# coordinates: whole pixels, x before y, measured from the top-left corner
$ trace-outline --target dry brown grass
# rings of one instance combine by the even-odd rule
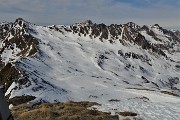
[[[12,109],[12,113],[14,117],[15,118],[19,120],[118,120],[118,116],[111,116],[110,113],[106,113],[95,110],[90,110],[86,108],[93,106],[96,103],[84,102],[67,102],[65,103],[57,103],[51,104],[45,103],[38,105],[33,106],[21,105],[17,106]]]
[[[137,113],[135,113],[126,111],[124,112],[118,112],[119,115],[124,116],[137,116]]]

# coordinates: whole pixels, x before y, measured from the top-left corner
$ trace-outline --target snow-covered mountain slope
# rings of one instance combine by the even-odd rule
[[[136,112],[145,119],[176,119],[180,118],[180,84],[179,80],[180,76],[180,31],[170,31],[162,28],[156,24],[152,26],[139,26],[131,22],[126,24],[119,25],[113,24],[109,26],[102,24],[94,24],[89,20],[82,23],[77,23],[70,26],[59,25],[45,26],[40,26],[32,24],[21,19],[17,19],[14,23],[4,23],[0,24],[0,61],[0,85],[4,88],[10,103],[15,104],[29,101],[34,102],[44,101],[49,102],[61,102],[69,100],[78,101],[94,101],[103,105],[98,109],[113,112],[126,110]]]

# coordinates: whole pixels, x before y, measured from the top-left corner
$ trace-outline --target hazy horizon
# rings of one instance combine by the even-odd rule
[[[88,0],[50,0],[52,1],[44,0],[33,1],[23,0],[0,0],[1,4],[0,5],[0,16],[1,14],[0,22],[9,21],[7,22],[12,22],[16,19],[20,17],[30,22],[40,25],[45,25],[60,24],[67,25],[75,23],[84,21],[88,19],[92,20],[95,23],[104,23],[108,25],[111,24],[121,24],[129,22],[133,22],[139,25],[152,25],[157,23],[164,28],[173,29],[180,29],[180,0],[157,0],[159,1],[153,0],[100,0],[96,1]]]

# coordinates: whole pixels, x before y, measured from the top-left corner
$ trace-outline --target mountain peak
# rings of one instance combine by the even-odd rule
[[[159,24],[154,24],[153,26],[161,27],[159,25]]]
[[[86,26],[90,26],[94,25],[92,21],[90,20],[84,20],[86,21],[79,23],[82,25]]]
[[[15,25],[19,25],[20,27],[24,27],[25,28],[26,27],[28,22],[26,21],[22,18],[17,18],[14,23]]]
[[[151,27],[161,29],[162,28],[159,24],[155,24]]]
[[[133,22],[129,22],[125,24],[127,25],[127,26],[135,29],[140,28],[140,26]]]
[[[17,18],[16,21],[20,20],[24,21],[24,19],[22,18]]]
[[[15,21],[15,23],[24,22],[26,21],[22,18],[17,18]]]

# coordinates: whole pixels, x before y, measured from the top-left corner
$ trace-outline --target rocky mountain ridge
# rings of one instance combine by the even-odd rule
[[[154,94],[168,94],[176,97],[180,96],[180,84],[179,80],[180,76],[180,31],[165,30],[157,24],[150,26],[140,26],[132,22],[125,24],[113,24],[109,25],[92,23],[91,19],[81,23],[77,23],[69,26],[62,25],[40,26],[30,23],[19,17],[14,23],[0,23],[0,86],[4,88],[5,94],[10,104],[19,104],[30,101],[33,102],[41,102],[39,101],[53,102],[71,100],[79,101],[83,100],[94,101],[102,104],[113,103],[110,101],[117,100],[115,101],[131,100],[143,98],[150,97],[146,94],[140,95],[136,93],[131,93],[130,90],[141,90],[150,91]]]

